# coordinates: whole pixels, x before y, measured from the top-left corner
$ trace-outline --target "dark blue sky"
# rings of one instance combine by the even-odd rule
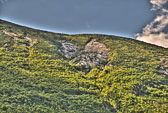
[[[148,0],[10,0],[0,5],[0,18],[6,20],[23,25],[39,29],[51,31],[55,32],[68,33],[102,33],[122,36],[133,37],[136,33],[141,32],[143,27],[151,21],[155,16],[155,12],[151,10],[152,6],[150,4]]]

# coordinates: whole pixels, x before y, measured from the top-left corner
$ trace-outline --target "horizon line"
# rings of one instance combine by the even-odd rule
[[[43,28],[41,28],[29,25],[19,22],[11,20],[6,18],[0,17],[0,19],[11,23],[26,27],[38,30],[47,31],[48,32],[57,33],[64,34],[73,35],[88,34],[95,34],[106,35],[110,35],[114,36],[123,37],[134,39],[136,39],[136,37],[132,37],[127,35],[122,35],[113,33],[101,32],[79,32],[75,33],[69,32],[64,32],[59,30],[55,30]]]

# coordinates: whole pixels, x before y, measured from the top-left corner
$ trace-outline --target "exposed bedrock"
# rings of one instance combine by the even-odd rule
[[[77,47],[71,43],[67,42],[66,43],[62,43],[62,50],[61,50],[67,58],[74,57],[71,61],[76,64],[78,64],[85,65],[86,67],[90,66],[91,68],[96,65],[100,64],[100,61],[102,65],[104,64],[108,58],[109,51],[108,50],[104,44],[96,41],[96,39],[93,39],[85,45],[85,49],[81,51],[78,51]],[[103,61],[104,63],[102,63]]]

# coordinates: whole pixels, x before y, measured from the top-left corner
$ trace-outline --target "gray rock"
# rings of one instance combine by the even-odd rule
[[[87,66],[90,66],[91,68],[95,66],[96,65],[97,65],[102,61],[104,61],[108,59],[108,54],[109,54],[108,50],[104,44],[98,42],[94,39],[92,40],[88,43],[85,46],[85,50],[82,51],[79,56],[77,56],[75,63],[78,64],[83,64]]]
[[[62,43],[62,49],[61,50],[67,58],[71,57],[76,55],[77,51],[77,47],[71,43],[65,42],[66,43]]]
[[[65,57],[69,58],[69,59],[73,57],[76,57],[70,61],[78,65],[84,65],[86,69],[87,68],[91,68],[89,67],[93,68],[96,65],[101,65],[100,62],[102,61],[106,61],[108,58],[109,52],[105,45],[96,41],[97,40],[93,39],[85,45],[85,49],[81,51],[78,51],[77,47],[71,43],[68,42],[62,43],[62,48],[61,46],[60,52],[63,52]]]
[[[160,58],[161,65],[160,69],[160,73],[164,76],[168,76],[168,57],[164,57]]]

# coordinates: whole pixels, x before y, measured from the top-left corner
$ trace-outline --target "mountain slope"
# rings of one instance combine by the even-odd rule
[[[168,100],[167,101],[168,94],[168,69],[167,59],[168,55],[168,49],[149,44],[135,40],[114,36],[90,34],[80,35],[75,35],[57,34],[28,28],[10,23],[0,20],[0,79],[0,111],[9,112],[57,112],[94,112],[105,112],[103,113],[112,112],[167,112]]]

